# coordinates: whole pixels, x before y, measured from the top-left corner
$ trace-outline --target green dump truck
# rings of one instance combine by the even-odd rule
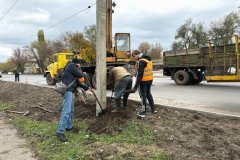
[[[208,47],[204,47],[197,49],[180,50],[168,51],[163,52],[163,76],[170,76],[174,80],[177,85],[199,84],[201,81],[206,80],[209,82],[240,82],[239,57],[239,49],[238,36],[235,36],[235,43],[226,45],[218,46],[213,46],[210,42]]]

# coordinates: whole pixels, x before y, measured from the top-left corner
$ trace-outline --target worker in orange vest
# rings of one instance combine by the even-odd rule
[[[153,67],[152,62],[150,56],[144,54],[139,52],[138,50],[134,50],[133,53],[134,59],[136,62],[135,69],[137,73],[137,78],[135,88],[134,86],[133,92],[135,92],[139,87],[139,93],[141,100],[142,107],[141,108],[140,112],[138,112],[138,116],[143,117],[147,116],[146,115],[146,104],[147,106],[146,99],[147,99],[151,108],[151,113],[153,113],[154,114],[158,112],[155,110],[154,101],[151,92],[151,88],[153,80]]]

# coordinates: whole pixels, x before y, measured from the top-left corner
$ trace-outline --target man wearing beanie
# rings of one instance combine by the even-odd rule
[[[71,84],[71,86],[69,86],[66,92],[62,95],[63,97],[62,111],[61,114],[57,130],[55,134],[59,139],[62,142],[66,142],[67,140],[64,134],[65,130],[69,131],[73,129],[72,120],[73,116],[74,104],[74,94],[77,88],[78,87],[82,87],[85,91],[89,89],[89,87],[85,85],[80,83],[78,79],[84,77],[86,75],[79,71],[80,64],[80,60],[79,60],[76,58],[75,58],[71,60],[73,61],[69,63],[68,63],[66,67],[65,68],[63,77],[62,82],[67,86]]]

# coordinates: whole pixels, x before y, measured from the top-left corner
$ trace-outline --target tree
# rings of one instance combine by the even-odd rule
[[[62,33],[62,34],[58,41],[59,45],[61,42],[61,47],[63,47],[63,50],[74,51],[74,50],[79,51],[82,49],[86,48],[90,48],[92,47],[90,41],[89,42],[86,38],[85,40],[83,33],[79,32],[64,32],[66,33]]]
[[[138,47],[138,50],[143,53],[148,53],[148,52],[151,48],[151,44],[147,42],[141,42]]]
[[[67,50],[65,46],[64,48],[64,44],[59,40],[57,40],[50,42],[51,44],[50,45],[52,49],[53,53],[66,52]]]
[[[42,42],[45,41],[45,38],[43,30],[39,30],[37,34],[38,40],[38,42]]]
[[[28,53],[31,53],[27,56],[29,56],[29,59],[34,59],[40,68],[43,73],[47,65],[47,60],[48,58],[53,52],[49,42],[45,40],[43,31],[41,30],[39,30],[37,36],[38,34],[38,40],[31,43],[31,46],[29,48],[31,52]]]
[[[184,49],[182,48],[189,49],[198,48],[203,46],[206,45],[208,38],[207,32],[202,23],[200,23],[194,24],[192,20],[193,19],[187,19],[183,25],[182,25],[178,28],[176,33],[174,42],[172,44],[172,49]]]
[[[231,12],[231,13],[220,19],[215,21],[212,21],[210,24],[209,35],[212,42],[216,45],[222,45],[232,43],[232,38],[234,35],[236,33],[240,31],[240,17],[238,12]]]
[[[193,24],[191,31],[192,33],[192,41],[194,42],[190,43],[193,45],[189,47],[194,48],[199,48],[207,45],[208,40],[208,36],[207,32],[204,27],[202,23],[197,23],[199,24]]]
[[[93,50],[96,50],[96,25],[92,25],[88,26],[85,26],[84,29],[84,33],[86,37],[91,43],[93,47]]]
[[[171,46],[172,50],[174,50],[183,49],[183,45],[181,41],[174,41]]]
[[[26,55],[22,52],[20,48],[17,48],[13,50],[13,54],[10,58],[10,62],[11,60],[15,65],[16,66],[15,70],[18,70],[23,73],[24,71],[25,64],[27,63],[28,59],[27,55]]]
[[[161,54],[163,50],[163,49],[160,43],[156,43],[155,45],[152,45],[150,53],[152,54],[150,55],[152,59],[162,59],[162,55]]]
[[[191,30],[192,23],[192,19],[187,19],[189,20],[186,20],[185,24],[182,25],[178,28],[177,33],[175,37],[175,39],[180,39],[180,42],[181,40],[184,46],[184,48],[188,49],[190,45],[190,40],[192,35]]]
[[[12,72],[16,69],[16,64],[12,61],[9,59],[8,58],[7,62],[3,63],[0,64],[0,69],[3,73]]]

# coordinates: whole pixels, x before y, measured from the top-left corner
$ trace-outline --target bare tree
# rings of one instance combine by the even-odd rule
[[[50,44],[53,51],[53,53],[66,52],[67,50],[66,46],[65,48],[64,45],[61,41],[62,40],[57,39],[59,40],[57,40],[50,42],[52,44]]]
[[[151,44],[147,42],[141,42],[138,47],[139,51],[143,53],[147,53],[151,48]]]
[[[26,55],[22,52],[20,48],[17,48],[13,50],[13,54],[11,58],[10,56],[10,61],[11,61],[15,64],[16,68],[14,69],[21,71],[19,72],[24,72],[24,68],[26,63],[27,63],[28,60],[27,55]]]
[[[152,54],[150,55],[152,59],[162,59],[162,55],[161,54],[163,50],[163,49],[160,43],[156,43],[155,45],[152,45],[150,53]]]

